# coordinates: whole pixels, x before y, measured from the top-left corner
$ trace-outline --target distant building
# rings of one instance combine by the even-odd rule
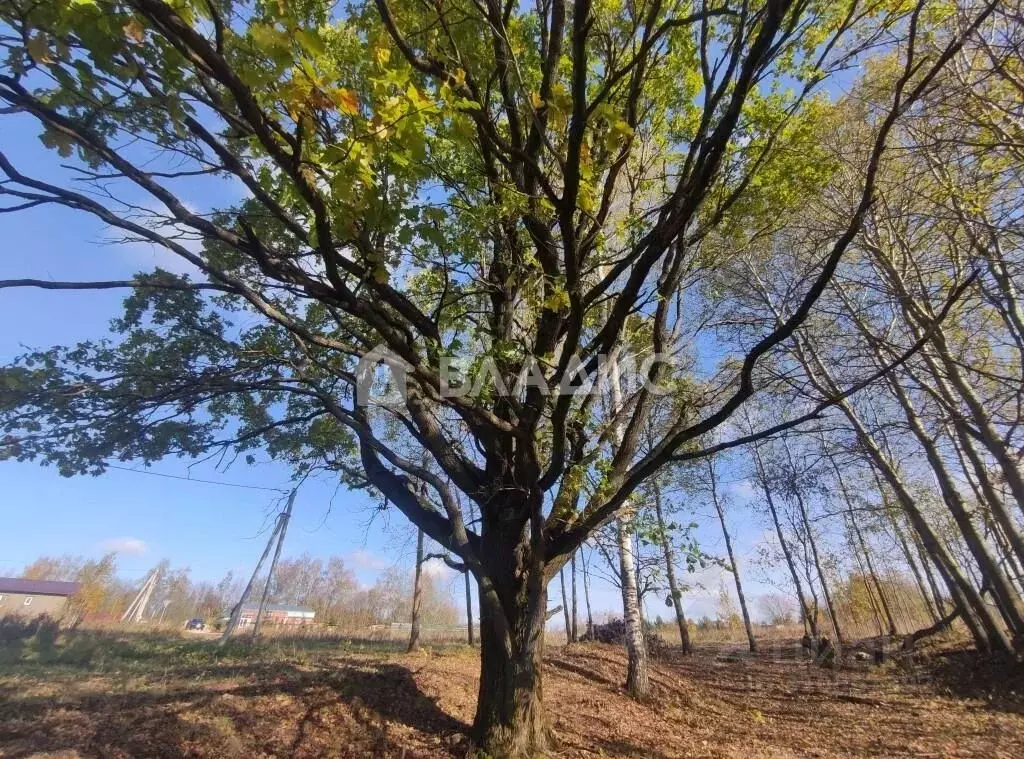
[[[263,623],[269,625],[299,625],[313,623],[315,616],[315,612],[308,608],[296,606],[280,605],[268,605],[264,610]],[[258,605],[247,605],[242,608],[239,620],[241,626],[254,624],[258,609]]]
[[[5,616],[10,614],[29,617],[47,615],[53,618],[60,618],[64,613],[68,599],[79,590],[79,583],[69,582],[0,577],[0,616]]]

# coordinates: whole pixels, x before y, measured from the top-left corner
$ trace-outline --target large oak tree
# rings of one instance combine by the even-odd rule
[[[94,217],[127,240],[152,242],[195,268],[192,277],[157,271],[120,282],[5,281],[2,287],[134,288],[112,338],[28,354],[0,373],[1,456],[55,462],[65,474],[102,472],[106,462],[262,448],[303,472],[321,466],[379,494],[472,571],[480,587],[481,680],[474,738],[492,756],[534,754],[549,743],[540,694],[547,583],[588,536],[623,512],[638,487],[671,462],[706,455],[700,443],[756,393],[764,378],[759,368],[810,314],[869,208],[888,133],[992,8],[992,4],[834,0],[578,0],[331,3],[326,0],[3,0],[0,4],[0,98],[5,116],[36,118],[43,142],[66,160],[64,179],[36,175],[16,157],[0,151],[0,194],[4,212],[57,206]],[[896,69],[886,107],[866,115],[873,133],[855,209],[800,286],[799,305],[750,345],[706,345],[688,317],[720,255],[714,240],[747,234],[821,185],[829,168],[817,149],[841,76],[874,54]],[[675,356],[680,361],[649,364],[646,377],[624,377],[619,403],[593,393],[545,392],[538,382],[503,394],[533,361],[552,390],[624,354]],[[401,401],[358,404],[355,395],[358,357],[381,345],[410,367]],[[444,393],[449,356],[463,357],[471,375],[487,359],[496,369],[474,394]],[[228,177],[245,199],[222,209],[196,209],[187,199],[191,188]],[[720,451],[811,418],[868,380],[863,380],[765,429],[711,446]],[[660,424],[653,444],[640,446],[656,407]],[[460,505],[468,500],[480,511],[472,530]]]

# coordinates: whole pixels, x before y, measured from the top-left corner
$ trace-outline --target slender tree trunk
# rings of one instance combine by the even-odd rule
[[[753,630],[739,571],[738,564],[736,560],[731,537],[727,525],[723,507],[717,491],[717,481],[713,459],[708,458],[708,467],[711,495],[717,512],[727,550],[728,557],[734,580],[750,652],[757,652],[757,645]]]
[[[859,527],[851,513],[851,521],[862,552],[864,556],[867,569],[876,591],[880,606],[884,615],[888,628],[889,636],[897,636],[897,626],[880,580],[873,564],[867,544]]]
[[[946,617],[946,606],[945,601],[935,577],[933,570],[933,562],[928,555],[923,546],[916,532],[911,532],[911,538],[922,566],[923,571],[927,580],[936,608],[939,613],[940,618]]]
[[[840,645],[844,641],[827,579],[820,558],[805,502],[798,489],[794,494],[798,504],[811,551],[813,561],[819,580],[836,641],[836,645]]]
[[[583,581],[584,597],[587,615],[587,632],[588,636],[593,635],[594,625],[589,590],[589,566],[587,558],[581,554],[581,560],[583,571]]]
[[[856,518],[851,497],[843,479],[842,474],[835,460],[830,455],[829,460],[832,465],[841,494],[847,506],[850,524],[862,552],[868,572],[875,588],[879,602],[885,616],[890,636],[895,636],[897,632],[895,621],[884,594],[879,579],[872,562],[871,555]],[[885,507],[885,493],[879,481],[878,483],[880,496],[883,500],[883,507]]]
[[[617,534],[620,563],[620,580],[623,603],[623,612],[628,663],[626,687],[632,698],[645,699],[649,690],[646,643],[644,638],[632,541],[632,533],[628,521],[629,510],[624,509],[617,522]],[[617,353],[613,353],[610,363],[609,379],[612,416],[616,417],[623,404]],[[613,449],[617,451],[622,441],[625,432],[622,421],[614,423],[613,435]]]
[[[827,610],[836,640],[836,645],[841,645],[843,638],[838,619],[827,579],[821,561],[809,516],[808,510],[796,477],[796,471],[788,441],[784,436],[783,445],[790,468],[794,475],[794,481],[792,491],[800,512],[801,519],[807,538],[815,568],[825,601]]]
[[[571,638],[572,642],[578,642],[578,616],[577,593],[577,559],[576,561],[577,552],[574,552],[570,561],[571,573],[571,600],[572,604],[571,617]]]
[[[644,592],[644,587],[642,580],[640,563],[641,551],[639,536],[635,529],[630,531],[631,535],[633,551],[635,583],[637,590],[637,602],[641,620],[645,619]]]
[[[572,642],[570,611],[570,602],[567,593],[567,588],[565,578],[564,566],[559,570],[559,575],[561,590],[563,617],[564,618],[566,642],[568,643]]]
[[[891,260],[880,250],[875,253],[882,270],[897,293],[909,324],[916,338],[920,337],[925,329],[931,329],[929,341],[935,352],[924,350],[921,355],[927,363],[936,382],[941,387],[948,382],[967,408],[978,438],[999,466],[1005,481],[1020,509],[1024,512],[1024,475],[1015,455],[996,430],[981,400],[978,396],[950,351],[944,327],[940,324],[931,328],[935,316],[928,307],[920,303],[911,296],[900,273]],[[954,407],[950,410],[956,415],[960,410]]]
[[[411,624],[410,637],[407,651],[412,652],[419,650],[420,630],[420,616],[422,601],[422,567],[424,559],[424,530],[417,530],[417,538],[416,559],[411,617]]]
[[[1024,621],[1015,592],[1009,584],[1004,574],[991,555],[968,512],[954,481],[949,473],[933,439],[927,433],[916,411],[907,395],[895,378],[889,377],[889,383],[894,395],[901,405],[910,428],[919,441],[938,482],[941,493],[978,567],[993,593],[1008,627],[1016,635],[1024,634]]]
[[[875,594],[872,589],[872,577],[869,576],[862,559],[862,553],[857,544],[854,534],[854,527],[851,522],[848,532],[848,540],[851,551],[857,563],[864,588],[876,625],[877,632],[879,636],[884,635],[884,630],[879,605],[875,599]]]
[[[961,616],[970,629],[979,649],[1011,650],[1009,641],[974,587],[960,573],[896,471],[876,443],[858,416],[847,401],[841,401],[836,405],[847,417],[862,448],[893,492],[921,540],[924,547],[934,559],[955,603],[960,604]],[[836,383],[811,346],[801,341],[797,341],[797,356],[804,365],[808,378],[824,392],[836,392]]]
[[[620,518],[617,523],[617,532],[620,562],[620,578],[621,582],[628,662],[626,688],[630,695],[636,699],[645,699],[649,692],[649,685],[646,644],[643,636],[641,615],[637,592],[631,529],[624,518]]]
[[[809,625],[812,637],[817,640],[819,636],[816,615],[812,617],[791,550],[786,541],[784,535],[778,515],[774,499],[760,455],[759,447],[755,443],[753,450],[757,475],[763,490],[781,548],[796,590],[801,613],[805,625]]]
[[[467,624],[467,633],[468,645],[474,646],[474,625],[473,618],[472,593],[470,571],[464,572],[466,604]]]
[[[880,472],[896,495],[903,509],[920,538],[922,546],[934,560],[946,583],[953,600],[960,605],[962,617],[971,629],[979,649],[994,648],[1001,650],[1009,650],[1009,643],[989,609],[972,584],[963,577],[946,549],[936,535],[902,481],[860,424],[859,418],[851,416],[863,444],[868,450]],[[848,417],[853,413],[847,409]]]
[[[928,613],[934,623],[940,622],[941,617],[933,602],[913,554],[897,521],[887,508],[886,512],[888,515],[898,542],[915,579],[918,590]]]
[[[692,653],[692,644],[685,615],[682,607],[681,592],[676,578],[674,553],[670,537],[667,530],[663,514],[662,496],[660,482],[655,478],[651,485],[654,497],[656,515],[666,566],[666,573],[672,602],[680,635],[681,647],[684,654]]]
[[[472,583],[468,566],[464,574],[466,599],[467,621],[467,638],[469,646],[473,646],[475,642],[473,618],[472,593]],[[475,518],[474,507],[471,500],[468,505],[469,516],[472,521]]]
[[[976,490],[979,501],[987,505],[995,523],[1001,530],[1007,556],[1017,563],[1024,562],[1024,540],[1015,521],[1005,507],[1002,499],[999,495],[984,463],[974,445],[966,426],[962,420],[954,420],[953,427],[955,432],[954,441],[960,443],[956,446],[965,475]]]

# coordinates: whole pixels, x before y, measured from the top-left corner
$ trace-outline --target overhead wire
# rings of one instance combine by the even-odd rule
[[[246,489],[266,491],[281,493],[290,493],[291,489],[278,488],[220,481],[198,478],[127,467],[111,464],[107,464],[108,468],[134,473],[161,477],[203,484],[209,484]]]

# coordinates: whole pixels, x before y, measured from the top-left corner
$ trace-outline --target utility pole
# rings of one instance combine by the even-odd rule
[[[153,569],[147,576],[140,590],[120,619],[123,622],[128,621],[138,623],[142,621],[145,610],[148,605],[156,585],[159,578],[159,573],[158,569]]]
[[[274,574],[282,549],[297,489],[295,487],[290,495],[284,511],[279,517],[278,539],[277,544],[269,570],[267,579],[254,622],[253,637],[254,641],[258,638],[264,613],[273,579]]]
[[[218,644],[220,646],[224,645],[238,624],[242,609],[250,594],[256,579],[274,544],[275,540],[278,540],[278,549],[275,555],[275,564],[280,551],[281,542],[277,539],[282,536],[283,528],[290,516],[297,489],[296,487],[289,496],[285,511],[278,516],[275,526],[269,537],[264,550],[238,602],[233,608]],[[264,593],[265,598],[270,579],[268,576],[268,584],[265,588]],[[263,605],[261,600],[261,611]]]

